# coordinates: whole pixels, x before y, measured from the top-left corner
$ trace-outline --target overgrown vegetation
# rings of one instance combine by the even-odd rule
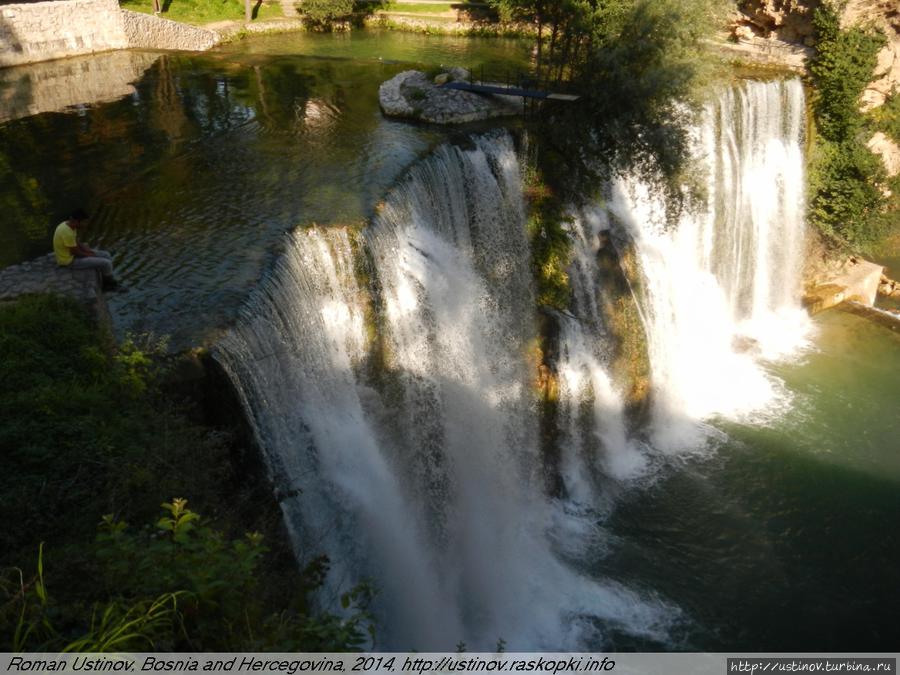
[[[567,269],[571,261],[571,242],[566,224],[568,220],[562,203],[542,179],[535,168],[531,167],[525,181],[525,193],[529,203],[528,232],[531,244],[532,259],[531,264],[537,291],[537,301],[539,305],[561,310],[568,308],[570,302],[571,290]]]
[[[821,231],[839,244],[855,249],[864,249],[882,235],[891,212],[897,209],[896,199],[889,200],[890,185],[881,160],[865,146],[874,129],[871,118],[860,112],[860,98],[874,71],[878,53],[885,41],[884,36],[873,29],[857,26],[844,29],[840,28],[839,7],[826,3],[816,10],[814,20],[817,36],[817,53],[809,68],[815,89],[813,105],[817,133],[810,162],[810,199],[809,218]],[[891,128],[891,107],[880,113],[887,128]]]
[[[181,650],[281,650],[354,649],[366,642],[365,587],[347,596],[348,617],[310,613],[306,598],[325,578],[328,562],[320,558],[301,574],[280,531],[280,512],[262,480],[247,480],[248,468],[235,460],[236,450],[228,436],[192,420],[190,403],[162,390],[160,359],[129,339],[119,349],[83,308],[59,297],[28,297],[0,307],[0,417],[0,445],[5,469],[0,478],[0,519],[0,649],[90,650],[147,648]],[[204,520],[173,495],[186,495],[211,518]],[[126,521],[157,524],[133,530]],[[159,503],[164,503],[165,517],[156,516]]]

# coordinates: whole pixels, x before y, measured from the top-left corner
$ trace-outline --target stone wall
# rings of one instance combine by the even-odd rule
[[[10,66],[103,51],[125,48],[129,46],[124,30],[122,16],[117,0],[52,0],[47,2],[4,5],[0,6],[0,67]]]
[[[119,9],[118,0],[48,0],[50,1],[0,5],[0,68],[129,48],[160,49],[200,51],[213,47],[221,40],[220,35],[213,31],[148,15]]]
[[[128,46],[134,48],[201,51],[214,47],[221,39],[220,35],[214,31],[169,20],[146,14],[122,10],[121,15]]]
[[[104,303],[99,274],[94,270],[75,270],[57,265],[51,253],[35,259],[0,270],[0,302],[13,300],[22,295],[39,294],[53,294],[74,299],[79,302],[104,310]]]

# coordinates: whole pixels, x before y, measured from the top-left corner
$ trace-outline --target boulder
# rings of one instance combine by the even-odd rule
[[[449,70],[449,75],[452,81],[471,81],[471,73],[467,69],[457,66],[455,66]]]
[[[386,115],[442,124],[458,124],[520,114],[522,107],[520,98],[500,95],[488,95],[439,87],[423,72],[413,70],[400,73],[382,84],[379,89],[379,101],[382,112]]]

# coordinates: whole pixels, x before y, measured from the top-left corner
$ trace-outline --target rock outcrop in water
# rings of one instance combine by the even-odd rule
[[[478,94],[471,92],[444,88],[436,84],[424,72],[411,70],[402,72],[382,84],[379,89],[379,101],[381,109],[385,115],[442,124],[458,124],[520,114],[522,108],[519,98]],[[461,80],[469,75],[460,69],[455,69],[444,76],[437,76],[440,83],[452,78]]]

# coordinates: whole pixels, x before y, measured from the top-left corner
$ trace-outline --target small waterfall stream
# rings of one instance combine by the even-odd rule
[[[716,415],[738,418],[772,409],[783,395],[778,382],[767,376],[758,361],[788,355],[803,343],[809,322],[800,305],[800,269],[803,249],[805,188],[803,154],[804,95],[800,80],[746,83],[725,91],[705,109],[696,136],[696,156],[706,175],[707,208],[684,213],[674,228],[666,222],[664,202],[637,176],[623,177],[613,184],[607,210],[635,245],[644,278],[639,302],[648,339],[654,394],[653,446],[663,450],[682,451],[698,447],[712,428],[697,423]]]
[[[711,199],[708,211],[686,216],[675,231],[663,226],[662,204],[636,176],[612,184],[609,200],[574,219],[571,312],[559,314],[559,466],[565,498],[546,496],[531,347],[538,334],[519,162],[510,135],[497,131],[474,137],[468,147],[446,144],[420,163],[391,191],[376,218],[363,232],[316,228],[294,231],[276,267],[247,304],[241,319],[220,344],[216,356],[236,385],[266,456],[299,559],[326,553],[334,566],[319,601],[333,609],[338,593],[367,577],[378,586],[379,649],[451,650],[461,640],[471,649],[491,649],[500,637],[514,650],[599,648],[610,631],[663,645],[681,612],[645,588],[627,588],[597,570],[603,510],[610,505],[604,484],[624,485],[646,473],[655,452],[688,450],[704,440],[707,417],[763,408],[775,399],[777,386],[758,365],[758,357],[787,349],[768,339],[801,324],[795,291],[802,238],[802,88],[792,83],[749,83],[725,93],[707,109],[698,136]],[[604,318],[598,299],[597,254],[602,236],[613,229],[633,243],[645,282],[638,296],[652,366],[653,416],[649,439],[633,437],[626,424],[621,387],[611,376]],[[757,341],[750,352],[734,347],[741,334]]]

